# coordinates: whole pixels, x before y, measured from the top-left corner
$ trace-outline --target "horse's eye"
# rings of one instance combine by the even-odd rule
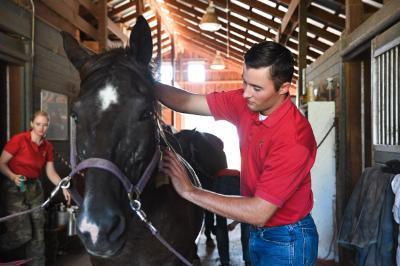
[[[75,112],[71,112],[70,115],[70,117],[74,120],[77,125],[78,122],[78,116]]]
[[[140,120],[146,120],[153,119],[155,118],[155,114],[153,110],[148,110],[144,112],[143,113],[140,118]]]

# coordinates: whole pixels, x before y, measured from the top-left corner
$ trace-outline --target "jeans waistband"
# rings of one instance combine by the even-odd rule
[[[263,227],[254,226],[252,225],[251,227],[256,230],[261,229],[267,228],[271,228],[283,226],[289,226],[287,225],[295,226],[299,226],[303,225],[310,222],[309,221],[311,218],[312,220],[311,214],[309,214],[305,216],[305,217],[298,221],[294,223],[290,224],[281,225],[273,226],[261,226]]]

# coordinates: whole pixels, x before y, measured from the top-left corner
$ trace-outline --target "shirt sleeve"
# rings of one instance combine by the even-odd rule
[[[216,120],[226,120],[236,125],[238,124],[240,119],[240,115],[245,105],[244,99],[242,95],[244,90],[234,90],[227,92],[214,92],[207,95],[207,102],[209,107],[212,114]]]
[[[21,147],[20,145],[22,142],[22,138],[21,140],[22,135],[20,134],[12,137],[6,144],[4,148],[4,150],[8,152],[9,153],[14,156],[18,151]]]
[[[299,144],[294,144],[294,146],[288,147],[284,145],[273,151],[267,158],[265,161],[262,174],[258,181],[257,188],[255,195],[266,200],[271,203],[279,207],[283,205],[300,186],[303,182],[307,182],[310,177],[310,171],[314,161],[314,159],[311,155],[309,149]]]
[[[48,162],[52,162],[54,161],[53,152],[53,145],[49,142],[47,142],[46,149],[46,161]]]

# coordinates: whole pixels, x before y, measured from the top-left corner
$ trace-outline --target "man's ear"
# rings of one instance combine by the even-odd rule
[[[290,82],[286,82],[282,84],[278,92],[279,92],[280,96],[281,95],[289,93],[290,87],[291,87],[291,83]]]

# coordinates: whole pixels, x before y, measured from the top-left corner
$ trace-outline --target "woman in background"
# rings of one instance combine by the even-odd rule
[[[0,172],[7,178],[2,178],[0,187],[1,195],[0,201],[6,215],[16,213],[39,206],[44,202],[44,193],[39,178],[43,169],[45,169],[48,179],[56,186],[61,180],[55,169],[53,159],[53,145],[45,139],[45,135],[48,128],[50,120],[48,114],[43,111],[37,111],[33,116],[30,124],[31,130],[13,136],[10,141],[6,143],[0,158]],[[23,246],[26,258],[31,259],[30,265],[45,265],[44,228],[45,219],[43,210],[39,210],[27,215],[18,216],[9,220],[4,223],[6,230],[0,234],[0,248],[3,252],[19,248]],[[68,205],[71,197],[67,189],[63,189],[63,193]]]

